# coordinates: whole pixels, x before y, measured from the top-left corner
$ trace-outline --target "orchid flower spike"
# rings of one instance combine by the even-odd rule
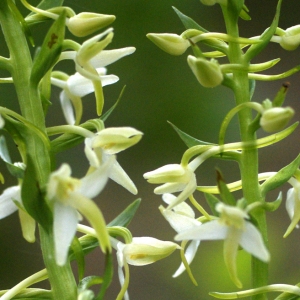
[[[195,191],[197,186],[196,177],[193,169],[188,166],[190,165],[185,166],[178,164],[170,164],[159,168],[153,171],[145,173],[143,176],[149,183],[158,184],[163,184],[153,190],[155,194],[163,194],[167,193],[182,192],[169,204],[168,209],[172,209],[174,207],[187,199]]]
[[[298,228],[298,223],[300,219],[300,181],[293,177],[288,181],[292,186],[293,187],[289,189],[287,193],[286,205],[286,209],[291,220],[291,223],[286,231],[283,237],[287,237],[292,231],[295,227]]]
[[[92,170],[95,170],[99,168],[108,160],[110,156],[118,153],[134,145],[139,142],[142,137],[143,133],[133,128],[129,127],[114,127],[110,128],[106,128],[100,131],[90,138],[85,138],[85,152],[86,156],[90,163]],[[125,188],[130,192],[137,195],[137,189],[132,181],[123,169],[115,159],[110,171],[109,178],[110,178]]]
[[[158,207],[164,217],[169,223],[172,228],[178,233],[183,232],[190,229],[201,225],[201,223],[195,219],[195,214],[192,208],[186,202],[182,202],[173,208],[172,210],[166,209],[162,206]],[[185,251],[185,256],[188,264],[190,264],[194,258],[201,241],[193,240],[189,245]],[[163,194],[162,197],[165,203],[169,204],[175,201],[176,197],[171,194]],[[185,265],[182,262],[177,270],[173,275],[173,277],[177,277],[183,273],[186,269]]]
[[[107,182],[109,171],[114,160],[112,156],[109,160],[93,173],[86,176],[81,179],[71,178],[71,167],[67,164],[63,164],[58,170],[51,173],[49,179],[47,187],[47,197],[50,203],[53,207],[53,226],[56,260],[57,264],[62,266],[66,263],[69,248],[76,232],[77,225],[80,219],[80,212],[89,222],[96,231],[100,246],[103,252],[110,251],[111,248],[109,238],[104,219],[100,210],[94,202],[90,199],[98,195],[102,190]]]
[[[227,1],[229,0],[199,0],[205,5],[211,6],[217,3],[219,3],[221,5],[227,5]]]
[[[216,220],[212,220],[205,223],[200,226],[196,226],[178,234],[175,238],[175,240],[219,240],[224,239],[224,257],[226,265],[232,280],[238,287],[243,287],[237,276],[236,263],[237,250],[239,245],[246,251],[257,258],[265,262],[269,262],[270,255],[264,244],[261,234],[255,226],[245,219],[249,219],[249,217],[245,211],[238,207],[229,206],[222,203],[218,203],[216,209],[220,214],[220,218]]]

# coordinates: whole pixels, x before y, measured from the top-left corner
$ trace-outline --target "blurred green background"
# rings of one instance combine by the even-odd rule
[[[115,35],[113,43],[109,45],[110,49],[131,46],[137,47],[136,52],[108,67],[108,73],[119,75],[120,81],[116,84],[104,88],[105,96],[105,109],[109,108],[117,99],[122,87],[126,84],[126,91],[118,107],[107,121],[105,126],[132,126],[142,131],[144,136],[140,143],[127,151],[118,155],[118,160],[137,185],[142,202],[137,214],[129,227],[134,236],[151,236],[164,240],[172,240],[175,233],[164,220],[157,208],[162,202],[160,197],[153,194],[154,185],[149,184],[142,178],[144,173],[169,163],[179,163],[182,155],[186,148],[167,122],[172,122],[182,130],[199,139],[216,143],[219,127],[226,113],[234,104],[232,93],[226,88],[205,89],[199,85],[187,65],[186,60],[187,54],[177,57],[170,56],[153,45],[145,36],[149,32],[165,32],[181,34],[184,28],[171,7],[174,6],[197,21],[201,25],[211,31],[225,32],[221,11],[218,6],[208,7],[201,4],[199,0],[154,0],[150,1],[132,0],[125,1],[117,0],[104,1],[80,0],[68,0],[64,4],[72,7],[76,12],[87,11],[116,15],[117,19],[113,24]],[[155,264],[143,267],[131,267],[130,295],[132,300],[173,299],[209,299],[208,291],[235,291],[236,289],[230,281],[225,268],[222,255],[222,242],[203,242],[191,267],[199,286],[193,286],[186,273],[173,280],[172,275],[180,264],[179,252]],[[0,222],[0,289],[8,288],[43,267],[38,241],[32,245],[22,240],[17,213]],[[300,282],[299,231],[295,230],[286,240],[281,238],[289,223],[283,203],[278,211],[268,215],[268,223],[270,227],[270,249],[272,257],[270,268],[270,283],[287,283],[294,284]],[[299,129],[293,135],[281,143],[260,151],[260,171],[276,171],[294,159],[299,152]],[[264,31],[272,21],[277,1],[263,0],[246,1],[253,21],[240,21],[241,35],[248,37],[258,35]],[[111,220],[136,198],[111,181],[105,190],[96,200],[103,211],[107,221]],[[239,179],[236,164],[214,160],[210,160],[201,167],[197,177],[199,185],[215,185],[215,166],[221,169],[227,182]],[[277,45],[270,45],[254,62],[262,62],[279,57],[283,60],[266,74],[276,74],[284,71],[299,63],[300,54],[299,49],[293,52],[285,52]],[[66,160],[71,164],[74,176],[82,176],[88,166],[82,151],[84,147],[80,146],[58,157],[59,164]],[[284,29],[300,22],[300,0],[283,1],[282,15],[279,25]],[[254,100],[260,102],[268,97],[272,99],[285,80],[268,83],[258,82]],[[292,84],[285,104],[295,108],[296,112],[295,120],[299,119],[299,73],[287,79]],[[54,88],[52,96],[53,105],[50,110],[47,122],[51,125],[64,123],[58,99],[60,90]],[[17,109],[15,94],[10,85],[0,85],[0,105]],[[238,257],[239,265],[239,274],[245,288],[250,287],[249,270],[249,256],[241,252]],[[101,274],[102,262],[97,253],[89,256],[87,263],[90,274]],[[84,119],[96,117],[93,97],[89,96],[84,99]],[[235,119],[229,128],[226,138],[229,142],[238,140],[237,123]],[[33,31],[35,39],[40,42],[49,24],[35,26]],[[120,287],[116,275],[115,282],[105,299],[111,300],[115,298]],[[1,172],[5,174],[6,182],[4,188],[16,182],[5,173],[5,167],[1,163]],[[1,37],[0,50],[1,55],[8,53]],[[64,64],[70,74],[74,71],[73,64]],[[268,200],[274,200],[278,194],[279,190],[269,195]],[[204,200],[200,193],[195,196],[203,204]],[[282,188],[285,199],[288,186]],[[13,152],[14,161],[19,161],[18,156]],[[2,72],[0,76],[8,76]]]

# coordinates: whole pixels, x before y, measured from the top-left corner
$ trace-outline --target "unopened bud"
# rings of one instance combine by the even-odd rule
[[[269,132],[275,132],[283,129],[288,123],[294,115],[294,111],[292,108],[288,107],[274,107],[264,111],[260,120],[260,124],[264,131]]]
[[[180,36],[176,34],[172,34],[166,33],[158,34],[150,33],[146,35],[154,44],[164,51],[172,55],[180,55],[184,53],[190,45],[189,41]]]
[[[215,87],[221,84],[223,80],[223,75],[221,71],[220,67],[217,61],[213,59],[211,60],[210,61],[202,58],[197,58],[193,56],[189,55],[188,58],[188,63],[190,67],[200,84],[205,87]]]
[[[285,32],[283,36],[281,36],[280,46],[284,49],[290,51],[295,50],[300,44],[300,25],[296,25],[285,30]]]
[[[110,24],[115,20],[115,16],[113,15],[107,15],[94,13],[84,12],[76,15],[70,18],[67,23],[68,28],[70,32],[74,35],[79,37],[83,37],[93,33],[98,30]]]

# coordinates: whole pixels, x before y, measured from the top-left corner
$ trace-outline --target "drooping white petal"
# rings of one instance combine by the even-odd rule
[[[185,256],[188,264],[190,265],[194,258],[198,248],[200,244],[200,241],[194,240],[196,241],[191,241],[191,242],[187,248],[185,252]],[[186,269],[183,263],[181,263],[179,267],[175,273],[173,275],[174,278],[177,277],[183,273]]]
[[[63,90],[60,94],[60,101],[63,113],[66,120],[69,125],[74,125],[75,123],[75,119],[74,112],[73,108],[72,103],[67,95],[67,93]]]
[[[224,255],[224,260],[227,268],[229,272],[231,278],[237,287],[241,288],[242,284],[239,279],[237,273],[236,263],[236,259],[238,248],[239,242],[243,233],[244,232],[240,229],[233,226],[227,226],[228,228],[228,234],[225,240],[224,241],[224,247],[223,251]]]
[[[174,208],[175,207],[179,204],[186,200],[189,196],[193,194],[196,189],[197,186],[196,181],[196,177],[194,176],[193,175],[190,179],[190,180],[184,189],[177,197],[173,202],[169,204],[168,209]]]
[[[68,251],[75,234],[78,221],[78,215],[77,211],[73,207],[63,204],[59,202],[55,202],[54,207],[54,232],[55,250],[56,260],[57,264],[61,266],[65,264],[67,259]]]
[[[15,200],[19,202],[21,202],[20,190],[20,186],[13,186],[4,190],[0,197],[0,219],[2,219],[10,215],[19,209],[18,208],[14,203],[13,200]]]
[[[83,76],[77,72],[74,75],[70,76],[67,82],[68,87],[71,93],[79,97],[83,97],[93,92],[94,92],[94,86],[91,80]],[[103,87],[104,86],[109,85],[114,83],[118,81],[119,79],[117,76],[113,75],[102,75],[103,73],[103,69],[101,68],[102,69],[97,69],[97,72],[100,77],[101,82]]]
[[[161,205],[159,208],[161,212],[165,218],[169,223],[174,230],[178,233],[187,231],[187,230],[195,228],[197,226],[201,226],[200,222],[192,218],[179,214],[167,209],[164,209]]]
[[[169,193],[173,193],[181,191],[185,188],[186,184],[186,183],[177,182],[173,182],[171,183],[166,183],[162,185],[157,187],[154,189],[154,193],[159,195],[162,194]]]
[[[133,47],[127,47],[125,48],[116,49],[110,50],[103,50],[98,54],[91,59],[90,61],[91,65],[95,68],[104,67],[110,64],[111,64],[125,56],[129,55],[135,52],[136,49]]]
[[[268,262],[270,258],[270,255],[264,244],[261,234],[255,226],[249,222],[246,222],[245,229],[244,233],[242,235],[240,240],[240,244],[244,249],[244,250],[248,252],[257,258],[265,262]]]
[[[115,163],[112,165],[109,177],[117,183],[124,187],[126,189],[130,192],[135,195],[137,194],[137,189],[134,183],[133,182],[124,170],[119,164],[116,160]]]
[[[88,198],[93,198],[97,196],[102,190],[107,182],[110,173],[111,168],[112,168],[116,161],[114,156],[110,156],[110,157],[103,165],[87,175],[81,179],[81,184],[78,190],[78,192]]]
[[[186,202],[182,202],[173,208],[174,212],[179,213],[186,216],[194,219],[195,217],[195,213],[190,205],[189,206]],[[172,203],[176,198],[177,197],[172,194],[167,193],[162,196],[164,202],[168,204]]]
[[[296,197],[295,190],[294,188],[290,188],[287,193],[286,205],[286,209],[288,214],[291,220],[293,218],[295,206]]]
[[[228,229],[227,226],[223,225],[217,220],[213,220],[199,226],[195,226],[194,228],[182,232],[175,236],[175,240],[179,241],[182,240],[219,240],[224,239],[226,238]]]

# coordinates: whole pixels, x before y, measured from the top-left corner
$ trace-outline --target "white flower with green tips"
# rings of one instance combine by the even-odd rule
[[[216,209],[220,214],[220,218],[205,223],[200,226],[196,226],[178,234],[175,238],[175,240],[196,240],[200,241],[205,240],[224,240],[224,260],[232,281],[239,287],[243,287],[237,275],[236,264],[236,258],[239,245],[250,254],[264,262],[268,262],[270,258],[270,255],[264,244],[261,234],[255,226],[247,220],[249,217],[245,210],[238,207],[229,206],[221,203],[216,205]]]
[[[115,157],[111,157],[109,161],[104,164],[94,172],[85,176],[81,179],[71,178],[71,167],[67,164],[63,164],[58,170],[51,173],[49,179],[47,186],[47,197],[49,201],[53,206],[53,226],[55,249],[56,261],[58,265],[64,265],[67,260],[68,250],[76,232],[77,225],[80,219],[79,213],[85,217],[96,231],[100,246],[103,252],[111,251],[109,238],[104,219],[100,210],[91,198],[96,197],[104,187],[107,181],[110,167]]]
[[[162,194],[169,193],[182,192],[168,205],[169,210],[187,199],[195,191],[197,186],[196,177],[193,169],[189,165],[185,166],[178,164],[169,164],[152,171],[148,172],[143,175],[146,180],[150,183],[157,184],[163,184],[153,190],[155,194]]]
[[[110,128],[106,128],[98,132],[92,137],[85,139],[85,153],[90,163],[91,168],[95,170],[101,167],[110,157],[110,156],[118,153],[134,145],[139,142],[142,137],[142,132],[130,127],[114,127]],[[116,160],[115,160],[111,167],[109,177],[132,193],[137,195],[137,188],[127,174],[119,164]]]
[[[51,82],[54,86],[56,86],[62,89],[62,91],[60,94],[60,101],[65,119],[69,125],[79,124],[82,114],[82,103],[81,98],[95,91],[91,80],[88,79],[77,72],[73,75],[69,76],[64,73],[56,71],[52,73]],[[115,75],[106,75],[107,69],[102,67],[103,68],[95,68],[100,78],[103,87],[117,82],[120,79]]]
[[[175,206],[172,210],[166,209],[162,206],[158,207],[164,217],[169,223],[172,228],[178,233],[183,232],[187,230],[196,226],[200,226],[202,224],[195,219],[195,214],[192,208],[187,203],[183,202]],[[188,264],[190,264],[194,258],[201,241],[196,240],[192,240],[185,251],[185,256]],[[164,194],[162,198],[163,198],[164,202],[168,204],[172,203],[176,198],[173,194]],[[182,262],[177,270],[173,275],[173,277],[177,277],[183,273],[186,269],[185,265]]]

